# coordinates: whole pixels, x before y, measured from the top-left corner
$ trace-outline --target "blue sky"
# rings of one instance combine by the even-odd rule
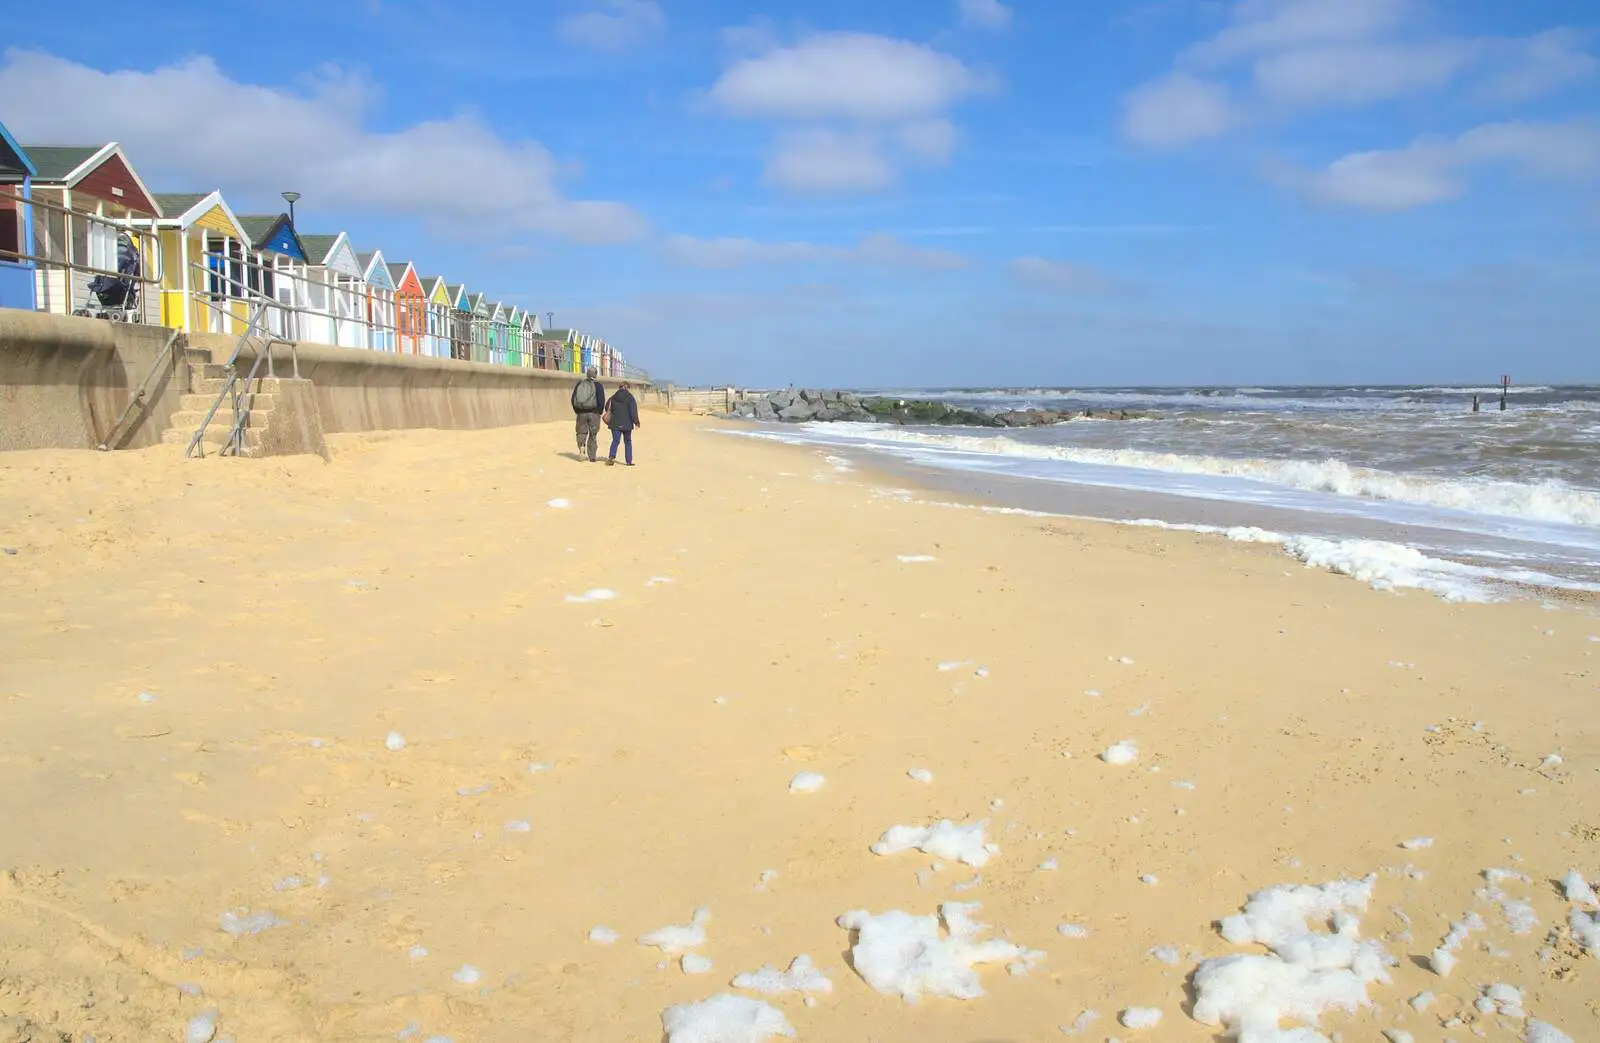
[[[746,4],[723,0],[334,0],[200,5],[151,0],[140,7],[137,47],[83,27],[127,18],[127,3],[37,7],[0,57],[0,117],[23,142],[121,141],[156,190],[221,189],[239,211],[278,209],[277,191],[297,189],[302,231],[348,230],[357,243],[604,336],[652,373],[690,383],[896,385],[1475,381],[1600,381],[1600,10],[1580,0],[911,0]]]

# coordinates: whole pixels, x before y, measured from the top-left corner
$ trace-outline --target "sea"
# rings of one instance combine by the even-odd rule
[[[1501,388],[1492,386],[1160,387],[964,389],[894,388],[861,392],[994,412],[1035,408],[1077,413],[1127,409],[1148,413],[1147,419],[1077,419],[1045,427],[1014,429],[842,423],[738,424],[735,433],[815,446],[838,461],[861,461],[906,477],[919,487],[977,499],[992,508],[1206,532],[1233,540],[1276,544],[1306,565],[1340,571],[1382,589],[1418,588],[1458,602],[1495,600],[1535,591],[1584,592],[1576,599],[1593,604],[1600,589],[1600,385],[1511,387],[1501,410]]]

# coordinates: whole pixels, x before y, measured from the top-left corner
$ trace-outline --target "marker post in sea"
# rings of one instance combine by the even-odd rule
[[[1500,399],[1500,410],[1505,411],[1507,407],[1507,399],[1510,380],[1509,375],[1502,375],[1502,393]]]

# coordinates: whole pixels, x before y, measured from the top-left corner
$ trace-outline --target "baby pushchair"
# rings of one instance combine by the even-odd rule
[[[118,234],[117,267],[118,276],[98,275],[88,283],[88,290],[93,298],[86,308],[76,310],[75,315],[129,322],[140,322],[140,296],[142,268],[140,253],[131,236],[126,231]]]

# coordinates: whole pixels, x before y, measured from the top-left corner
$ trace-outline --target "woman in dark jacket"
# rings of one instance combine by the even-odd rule
[[[624,381],[617,392],[607,401],[604,420],[613,434],[607,461],[608,466],[615,466],[619,442],[625,443],[625,459],[627,466],[633,466],[633,453],[632,434],[635,428],[642,427],[638,404],[631,392],[629,383]]]

